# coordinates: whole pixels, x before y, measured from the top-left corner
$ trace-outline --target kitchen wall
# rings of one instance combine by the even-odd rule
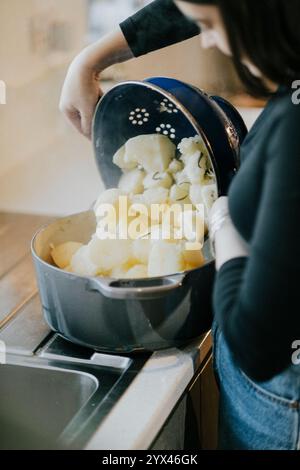
[[[230,94],[241,93],[243,90],[234,70],[231,60],[216,50],[203,50],[201,46],[200,36],[188,40],[135,59],[123,64],[115,66],[106,72],[108,76],[111,76],[116,79],[143,79],[150,76],[159,75],[164,75],[176,78],[185,81],[201,88],[208,92],[224,94]]]
[[[60,89],[66,66],[76,52],[82,47],[86,31],[87,18],[86,13],[86,0],[1,0],[0,5],[0,79],[6,83],[7,93],[7,105],[0,107],[0,131],[1,135],[0,150],[1,154],[0,176],[11,170],[14,166],[38,151],[42,151],[45,146],[53,141],[62,130],[63,125],[57,109]]]

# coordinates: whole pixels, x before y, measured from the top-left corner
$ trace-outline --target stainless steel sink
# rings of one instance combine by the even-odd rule
[[[0,367],[0,414],[7,422],[8,428],[1,426],[0,435],[0,444],[2,448],[8,445],[14,448],[31,444],[44,445],[53,443],[77,412],[82,408],[97,389],[99,384],[95,377],[88,374],[54,369],[7,364]]]
[[[35,356],[29,357],[14,355],[8,355],[7,364],[0,366],[0,449],[25,449],[82,448],[98,427],[144,364],[147,357],[138,357],[134,358],[93,353],[89,358],[84,358],[84,354],[70,356],[61,354],[50,348]]]

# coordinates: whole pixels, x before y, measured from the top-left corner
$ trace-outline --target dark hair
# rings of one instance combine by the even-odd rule
[[[290,87],[294,80],[300,79],[300,0],[215,0],[215,3],[220,9],[227,33],[233,57],[234,64],[241,80],[251,94],[258,96],[269,96],[270,92],[262,80],[253,76],[250,72],[242,63],[242,56],[246,55],[265,77],[277,84]]]

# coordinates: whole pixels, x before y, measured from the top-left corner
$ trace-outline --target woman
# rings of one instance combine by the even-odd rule
[[[241,149],[241,167],[231,185],[228,197],[218,198],[211,211],[211,236],[215,245],[217,274],[214,292],[214,363],[220,390],[220,410],[219,447],[225,449],[300,449],[300,366],[292,363],[293,342],[300,339],[300,321],[298,293],[298,281],[300,277],[300,196],[300,107],[293,98],[293,84],[300,76],[300,0],[267,0],[261,2],[250,0],[193,0],[185,1],[157,0],[119,25],[119,29],[83,51],[72,63],[65,82],[61,100],[61,109],[83,135],[90,136],[92,115],[99,96],[99,73],[108,66],[188,38],[200,33],[203,47],[217,47],[226,54],[231,55],[240,77],[251,93],[268,98],[268,104],[248,135]]]

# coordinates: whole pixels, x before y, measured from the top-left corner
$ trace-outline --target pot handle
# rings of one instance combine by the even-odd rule
[[[104,278],[96,277],[90,278],[87,284],[87,290],[92,291],[98,291],[106,297],[112,299],[127,300],[132,299],[137,300],[161,298],[178,288],[181,287],[185,277],[184,273],[172,276],[168,276],[163,278],[140,279],[134,280],[118,280],[110,278]]]

